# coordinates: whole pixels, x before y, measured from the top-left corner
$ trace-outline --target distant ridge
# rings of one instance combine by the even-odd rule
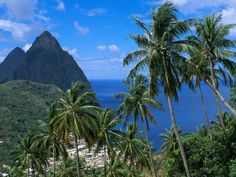
[[[90,84],[88,80],[81,69],[77,64],[72,56],[67,52],[62,49],[56,38],[51,35],[48,31],[44,31],[40,36],[36,38],[29,50],[25,53],[22,49],[18,48],[14,49],[8,56],[0,66],[0,82],[3,82],[11,80],[26,80],[40,83],[49,84],[53,84],[64,90],[68,89],[73,81],[80,81],[86,83],[87,87],[90,88]]]
[[[25,57],[25,53],[21,48],[17,47],[11,51],[0,65],[0,83],[2,83],[8,80],[13,74],[14,73],[21,63],[24,57]]]

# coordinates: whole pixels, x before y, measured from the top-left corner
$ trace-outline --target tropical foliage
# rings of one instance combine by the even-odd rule
[[[218,176],[227,177],[232,177],[236,175],[236,113],[235,109],[236,101],[236,89],[232,88],[232,98],[228,103],[217,88],[222,82],[229,87],[233,85],[236,66],[233,60],[236,54],[232,49],[235,45],[235,41],[228,38],[229,31],[234,25],[223,25],[221,15],[213,15],[197,20],[180,20],[177,15],[178,11],[172,3],[166,2],[151,13],[151,22],[148,26],[136,17],[135,21],[141,29],[143,34],[130,35],[140,49],[128,54],[123,61],[124,66],[132,64],[133,67],[124,83],[127,91],[117,93],[116,97],[121,102],[117,110],[109,108],[102,109],[99,105],[95,93],[87,89],[83,83],[76,82],[56,101],[51,105],[48,121],[48,126],[43,126],[43,130],[39,131],[30,130],[22,139],[15,153],[17,157],[9,172],[9,176],[47,176],[60,177],[64,176],[71,177],[124,177],[155,176],[178,177],[214,177]],[[182,84],[187,84],[192,91],[199,91],[206,124],[201,126],[195,133],[182,133],[181,129],[176,123],[173,101],[178,102]],[[156,126],[159,116],[152,113],[153,109],[164,111],[163,106],[157,99],[159,92],[163,92],[167,100],[170,114],[171,128],[166,130],[161,136],[163,140],[160,153],[154,152],[148,134],[150,122]],[[208,85],[212,90],[219,112],[217,121],[211,122],[205,104],[201,88],[203,84]],[[102,152],[103,156],[101,166],[88,164],[80,155],[80,141],[86,142],[86,147],[89,151],[94,147],[97,154]],[[67,153],[68,148],[75,148],[75,156],[69,157]],[[222,111],[220,101],[229,109],[230,113]],[[143,71],[148,73],[148,77],[141,75]]]

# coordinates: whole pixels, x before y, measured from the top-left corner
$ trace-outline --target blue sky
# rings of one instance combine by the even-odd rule
[[[141,33],[133,21],[134,16],[141,18],[147,25],[150,21],[150,10],[155,8],[165,0],[72,0],[0,0],[0,62],[4,59],[8,52],[17,46],[27,50],[37,36],[45,30],[50,31],[58,40],[63,48],[73,55],[80,67],[82,68],[89,79],[124,79],[129,71],[128,67],[122,68],[122,58],[128,53],[138,48],[128,36],[131,33]],[[200,18],[206,15],[214,12],[223,14],[223,23],[236,23],[236,0],[172,0],[176,5],[180,11],[179,18]],[[236,36],[236,29],[231,30],[231,36]]]

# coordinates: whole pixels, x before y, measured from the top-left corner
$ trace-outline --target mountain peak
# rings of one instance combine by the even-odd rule
[[[25,51],[18,47],[16,47],[8,54],[4,60],[0,65],[0,83],[1,83],[5,81],[14,73],[21,63],[22,62],[25,55]]]
[[[53,51],[61,50],[61,46],[60,45],[56,39],[50,32],[46,31],[44,31],[41,35],[37,37],[32,46],[30,49],[31,50],[38,48],[42,48]]]
[[[24,50],[19,47],[14,48],[9,54],[12,53],[17,53],[15,52],[20,53],[25,53]]]

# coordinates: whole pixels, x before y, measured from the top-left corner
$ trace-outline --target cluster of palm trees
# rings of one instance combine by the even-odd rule
[[[64,97],[55,102],[51,108],[47,132],[36,136],[34,132],[30,132],[22,141],[19,150],[19,163],[21,168],[26,169],[33,169],[33,172],[27,171],[28,176],[33,175],[35,170],[46,176],[48,165],[48,157],[52,157],[54,162],[52,175],[56,177],[58,170],[58,162],[68,158],[66,150],[73,142],[76,150],[76,177],[82,177],[81,159],[78,147],[80,140],[84,140],[89,148],[96,146],[97,151],[104,151],[104,156],[109,158],[104,160],[103,176],[111,177],[120,176],[138,176],[143,174],[139,172],[144,168],[150,168],[153,176],[157,177],[155,166],[152,146],[148,138],[149,123],[156,124],[156,119],[150,110],[151,107],[161,110],[163,106],[157,101],[156,96],[162,90],[167,97],[170,114],[172,130],[168,131],[166,142],[168,142],[168,137],[172,137],[175,142],[170,145],[164,143],[163,149],[167,151],[179,148],[187,177],[191,177],[191,170],[189,169],[187,159],[183,145],[179,127],[177,126],[174,112],[173,101],[178,101],[178,92],[181,88],[181,85],[185,83],[194,91],[199,90],[204,112],[209,139],[211,136],[211,128],[209,118],[205,106],[201,86],[202,82],[206,84],[212,89],[219,113],[219,121],[223,131],[227,131],[225,128],[224,117],[221,106],[220,101],[236,116],[236,111],[224,98],[218,89],[219,82],[229,85],[233,83],[233,76],[235,72],[236,66],[232,59],[236,56],[235,52],[230,50],[235,46],[235,41],[227,38],[231,28],[235,25],[223,25],[221,15],[213,15],[200,20],[179,20],[177,16],[177,10],[172,3],[166,2],[156,10],[152,12],[152,23],[148,26],[144,24],[141,20],[135,19],[138,26],[143,30],[144,34],[131,35],[131,38],[136,42],[140,49],[129,54],[124,58],[123,62],[124,66],[136,63],[134,67],[131,71],[125,83],[128,91],[116,94],[116,98],[123,100],[116,112],[110,108],[104,109],[100,108],[97,102],[94,92],[86,90],[85,84],[79,83],[74,83],[71,88],[64,95]],[[148,79],[139,73],[145,70],[148,70]],[[62,169],[66,168],[66,164],[62,165]],[[124,128],[119,127],[123,122]],[[191,32],[192,26],[195,30]]]
[[[176,122],[172,100],[178,101],[178,91],[183,83],[187,83],[190,88],[194,90],[198,89],[200,93],[208,129],[209,136],[211,136],[211,130],[209,120],[205,106],[201,88],[201,84],[206,83],[212,89],[219,113],[219,120],[224,131],[225,129],[224,121],[220,101],[229,109],[234,116],[236,116],[236,112],[220,93],[218,89],[218,84],[221,80],[225,84],[232,84],[233,76],[235,72],[236,66],[233,59],[236,55],[231,49],[235,47],[235,41],[231,40],[227,38],[231,29],[235,26],[234,24],[222,25],[222,16],[213,14],[200,20],[186,20],[182,21],[178,19],[176,7],[170,2],[166,2],[155,11],[152,12],[152,21],[151,25],[147,26],[138,19],[136,19],[137,25],[143,30],[144,34],[140,35],[131,35],[131,38],[136,42],[140,49],[129,54],[123,61],[124,66],[135,63],[134,68],[130,71],[129,78],[135,77],[139,71],[148,70],[149,74],[149,90],[150,96],[154,97],[162,89],[167,98],[169,107],[173,131],[177,141],[182,157],[186,175],[190,177],[191,173],[189,169],[183,145]],[[196,30],[190,31],[191,27]]]
[[[127,93],[123,92],[116,95],[117,98],[123,98],[123,101],[119,107],[118,111],[115,111],[110,108],[103,109],[99,107],[94,92],[87,90],[85,84],[78,82],[74,83],[71,88],[64,95],[64,97],[55,102],[50,110],[49,120],[48,124],[47,131],[37,134],[33,131],[28,132],[21,142],[19,149],[17,151],[18,155],[18,162],[20,169],[25,169],[28,176],[34,176],[38,174],[46,176],[50,173],[53,176],[62,176],[68,174],[79,177],[89,175],[84,175],[85,168],[89,169],[80,164],[85,162],[81,159],[78,146],[80,140],[84,140],[89,148],[96,146],[96,152],[104,152],[104,170],[101,176],[113,177],[118,176],[137,176],[142,168],[148,169],[152,168],[155,174],[151,145],[148,139],[147,130],[149,127],[149,121],[156,123],[154,117],[149,109],[149,106],[161,108],[161,104],[149,97],[147,87],[147,81],[145,77],[140,75],[136,78],[125,83],[128,91]],[[75,157],[76,161],[76,166],[68,165],[68,159],[67,148],[71,147],[75,147],[76,153]],[[138,119],[142,120],[144,132],[138,129]],[[49,158],[53,158],[53,164],[49,164]],[[121,128],[121,122],[124,122],[124,128]],[[69,168],[77,170],[76,171],[70,170]],[[131,121],[132,117],[135,120]]]

